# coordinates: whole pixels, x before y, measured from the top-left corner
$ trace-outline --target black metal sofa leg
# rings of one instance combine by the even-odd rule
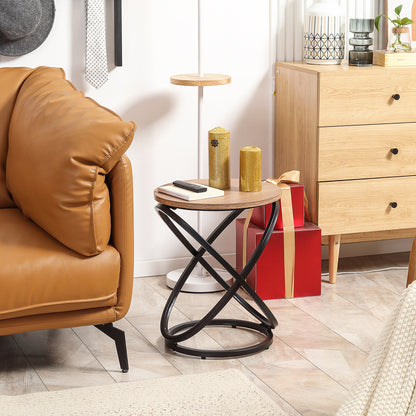
[[[112,323],[105,324],[95,325],[95,327],[114,340],[116,345],[117,352],[121,369],[123,373],[127,373],[129,369],[127,351],[126,344],[125,335],[124,331],[123,331],[118,328],[114,327]]]

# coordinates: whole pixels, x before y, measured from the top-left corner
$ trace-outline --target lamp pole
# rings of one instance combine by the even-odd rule
[[[198,86],[198,128],[197,137],[198,141],[197,146],[198,157],[197,161],[198,173],[198,179],[202,179],[204,175],[203,169],[204,165],[203,154],[205,124],[204,91],[204,86],[224,85],[231,82],[231,77],[223,74],[204,74],[203,70],[202,47],[203,20],[202,17],[202,0],[198,0],[198,74],[180,74],[171,77],[171,83],[178,85],[189,86]],[[182,290],[188,292],[211,292],[224,290],[222,286],[210,275],[206,273],[202,266],[198,263],[193,271],[183,286]],[[167,286],[173,288],[183,272],[183,269],[177,269],[168,273],[166,279]],[[202,237],[202,213],[197,211],[197,231]],[[225,281],[231,284],[232,278],[229,274],[222,270],[216,269],[217,273],[221,275]]]

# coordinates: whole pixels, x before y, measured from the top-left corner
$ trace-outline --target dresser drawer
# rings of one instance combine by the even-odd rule
[[[392,176],[416,175],[416,123],[408,123],[404,124],[370,125],[319,128],[318,181],[324,181],[347,179],[372,178]]]
[[[319,206],[318,223],[323,235],[327,235],[388,230],[412,228],[416,226],[416,177],[388,178],[318,183],[319,199]],[[397,202],[397,207],[393,209],[390,203]]]
[[[388,68],[378,67],[370,68],[355,68],[355,70],[348,70],[332,72],[320,72],[319,105],[319,126],[332,126],[383,123],[416,122],[416,68]],[[391,97],[398,93],[400,97],[397,101]]]

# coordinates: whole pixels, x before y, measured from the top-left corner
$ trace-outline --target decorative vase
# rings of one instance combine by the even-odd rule
[[[339,5],[337,0],[315,0],[311,6],[307,8],[305,13],[304,34],[304,62],[311,64],[340,64],[344,57],[345,43],[345,18],[343,10]]]
[[[373,44],[373,39],[368,35],[374,31],[374,19],[350,19],[349,25],[349,29],[355,36],[349,40],[349,44],[355,48],[349,51],[349,65],[354,66],[371,66],[373,59],[373,51],[368,48]]]
[[[395,52],[407,52],[411,51],[411,43],[410,32],[409,27],[393,27],[392,30],[391,36],[390,49]]]

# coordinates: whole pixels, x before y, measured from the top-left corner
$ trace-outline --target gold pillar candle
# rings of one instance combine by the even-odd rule
[[[220,189],[226,189],[230,188],[231,181],[230,170],[230,132],[222,127],[217,127],[209,131],[209,186]]]
[[[261,149],[257,147],[252,146],[248,146],[240,149],[240,176],[239,187],[240,191],[247,192],[253,192],[262,190],[261,177]]]

